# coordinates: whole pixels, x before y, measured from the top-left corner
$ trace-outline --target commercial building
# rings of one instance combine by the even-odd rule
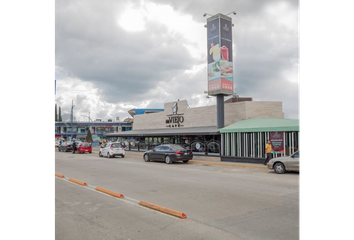
[[[220,156],[222,161],[235,161],[260,162],[264,157],[264,139],[270,137],[271,132],[280,130],[280,128],[267,129],[263,129],[260,134],[256,134],[252,131],[240,134],[231,131],[238,131],[237,126],[231,130],[228,127],[236,123],[240,123],[245,120],[254,119],[267,119],[271,122],[285,120],[281,102],[273,101],[254,101],[250,98],[234,98],[225,102],[225,128],[217,129],[216,124],[217,120],[216,105],[191,108],[186,100],[165,103],[163,111],[156,111],[149,113],[134,115],[134,122],[132,131],[109,133],[103,135],[110,140],[118,140],[124,142],[129,145],[132,150],[144,151],[163,143],[174,143],[183,145],[191,149],[196,154],[202,154],[216,156]],[[295,141],[294,146],[298,144],[298,127],[297,130],[291,129],[293,135],[283,134],[285,136],[284,141],[295,134],[291,141]],[[280,152],[280,154],[286,154],[291,152]],[[255,138],[260,140],[258,141],[251,140]],[[247,137],[251,134],[253,138]]]
[[[75,121],[73,123],[73,132],[71,129],[71,122],[70,121],[66,122],[55,122],[55,135],[56,139],[58,138],[62,138],[66,139],[71,137],[72,131],[73,133],[73,138],[80,139],[84,139],[87,135],[88,129],[90,129],[93,137],[93,140],[100,141],[104,134],[111,133],[115,133],[129,131],[132,129],[132,123],[120,122],[89,122],[83,121],[85,122]]]
[[[276,157],[285,155],[289,156],[296,152],[299,148],[299,120],[283,119],[265,119],[253,118],[251,119],[243,120],[230,125],[220,130],[222,143],[221,161],[226,161],[249,162],[259,163],[261,159],[265,158],[265,145],[268,139],[270,140],[273,148],[273,156]]]

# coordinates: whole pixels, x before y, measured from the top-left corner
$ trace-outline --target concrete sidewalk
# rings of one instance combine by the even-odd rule
[[[217,165],[221,166],[238,167],[253,168],[264,169],[268,169],[267,167],[261,164],[249,163],[244,163],[226,162],[222,162],[220,161],[220,157],[209,156],[199,155],[194,155],[192,160],[190,160],[190,163],[194,164]],[[126,156],[140,159],[144,159],[143,158],[144,151],[132,151],[126,150]],[[92,152],[94,154],[98,154],[100,147],[93,147]],[[56,150],[57,152],[57,148],[55,148]]]
[[[247,163],[224,162],[220,162],[220,157],[209,156],[199,155],[194,155],[192,161],[191,159],[190,163],[213,165],[225,166],[234,167],[256,168],[263,169],[268,169],[267,167],[261,164]],[[127,157],[132,157],[140,159],[144,159],[143,158],[144,151],[132,151],[126,150],[125,152]],[[100,148],[98,147],[94,147],[92,152],[98,154]]]

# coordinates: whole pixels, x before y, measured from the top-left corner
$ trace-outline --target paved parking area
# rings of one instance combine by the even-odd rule
[[[299,239],[299,174],[293,173],[279,175],[267,169],[224,166],[220,165],[213,165],[204,160],[204,164],[191,162],[187,164],[181,163],[167,164],[159,162],[144,162],[141,153],[127,153],[126,158],[101,158],[96,154],[77,154],[56,152],[56,172],[83,181],[92,186],[99,186],[125,195],[125,200],[119,199],[67,181],[60,178],[56,178],[56,239],[157,239],[155,233],[159,232],[163,238],[172,239]],[[138,202],[142,200],[182,212],[188,216],[185,220],[177,218],[139,206]],[[92,232],[97,229],[98,235]]]

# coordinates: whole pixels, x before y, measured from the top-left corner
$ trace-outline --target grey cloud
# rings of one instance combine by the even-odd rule
[[[183,99],[189,99],[193,94],[202,93],[207,87],[206,70],[188,78],[183,72],[196,64],[207,62],[202,59],[198,60],[192,59],[183,47],[183,43],[190,41],[182,36],[168,34],[165,27],[154,22],[147,22],[147,31],[138,33],[131,33],[123,31],[117,24],[117,18],[121,11],[119,1],[71,1],[56,1],[56,65],[61,68],[63,72],[58,71],[59,76],[67,74],[92,83],[98,88],[102,90],[102,99],[111,103],[127,103],[136,105],[145,100],[150,100],[149,107],[163,107],[163,101],[174,101],[178,98]],[[156,3],[172,5],[174,9],[193,16],[194,20],[201,23],[201,28],[207,20],[201,16],[205,12],[212,14],[220,12],[227,13],[235,10],[238,14],[233,17],[234,57],[234,79],[237,93],[241,96],[250,96],[255,99],[264,100],[284,101],[284,111],[289,111],[291,116],[298,116],[298,89],[297,85],[286,80],[283,74],[284,70],[293,68],[298,62],[298,41],[297,30],[289,29],[271,19],[266,19],[263,10],[266,5],[282,2],[276,0],[260,1],[256,0],[244,1],[220,1],[216,6],[215,1],[175,1],[155,0]],[[170,96],[149,96],[147,92],[158,87],[161,82],[167,85]],[[298,9],[298,1],[285,1],[291,4],[294,9]],[[96,115],[104,119],[107,114],[106,109]],[[84,102],[84,97],[76,100]],[[272,86],[273,91],[267,87]]]
[[[88,12],[96,10],[90,8],[86,13],[84,8],[82,13],[78,15],[74,8],[65,7],[66,11],[57,10],[56,41],[56,64],[67,71],[69,75],[77,77],[81,79],[93,82],[104,91],[104,99],[110,102],[126,99],[133,94],[138,95],[154,87],[159,80],[165,78],[170,78],[174,74],[187,68],[192,64],[192,60],[182,45],[184,41],[181,36],[173,36],[165,34],[167,30],[160,26],[147,26],[151,31],[140,33],[128,33],[122,30],[111,22],[116,22],[111,11],[106,9],[108,15],[101,19],[101,24],[91,24],[90,15]],[[86,28],[89,24],[90,28]]]
[[[206,22],[207,17],[203,17],[203,14],[206,13],[213,15],[218,13],[227,14],[235,10],[238,13],[234,19],[236,22],[239,17],[252,15],[250,16],[255,17],[266,5],[274,3],[285,2],[292,5],[293,8],[298,8],[299,2],[298,0],[269,0],[265,1],[259,0],[248,0],[246,1],[242,0],[220,1],[216,2],[215,0],[202,0],[186,1],[164,0],[154,0],[154,2],[161,4],[167,4],[173,6],[173,8],[184,13],[189,14],[193,17],[195,21]]]

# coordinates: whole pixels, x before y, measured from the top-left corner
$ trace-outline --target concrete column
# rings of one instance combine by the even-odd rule
[[[224,95],[220,94],[216,96],[217,98],[217,128],[223,128],[224,126]]]

